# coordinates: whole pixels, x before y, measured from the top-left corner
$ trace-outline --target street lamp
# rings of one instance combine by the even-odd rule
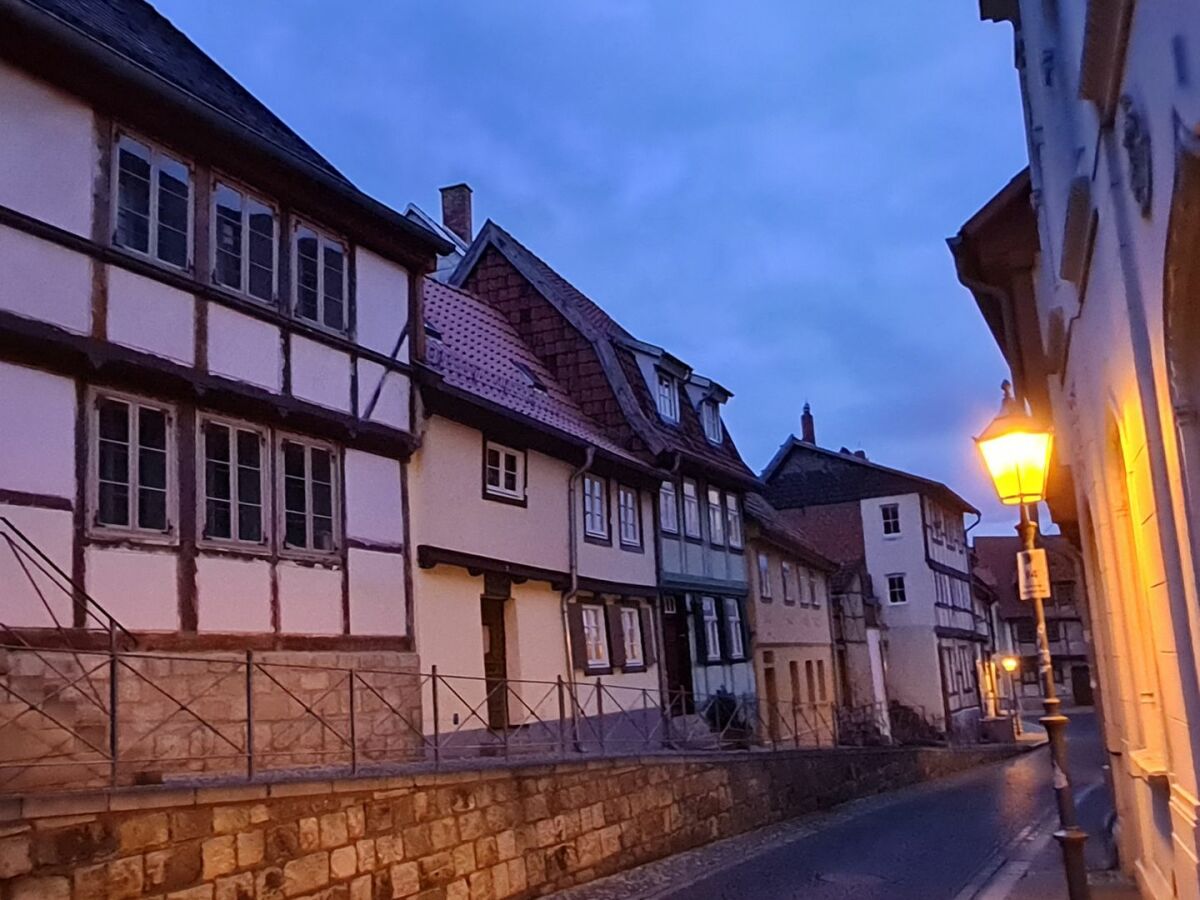
[[[1078,825],[1073,793],[1068,773],[1066,737],[1067,718],[1059,712],[1060,704],[1056,691],[1046,625],[1043,601],[1048,586],[1032,584],[1037,579],[1030,577],[1044,551],[1036,551],[1037,524],[1027,509],[1044,499],[1054,435],[1050,426],[1029,413],[1024,402],[1014,398],[1009,381],[1002,384],[1004,395],[1000,413],[975,440],[1002,504],[1019,506],[1020,520],[1017,530],[1023,549],[1018,556],[1018,569],[1022,574],[1022,599],[1032,599],[1036,618],[1044,714],[1039,720],[1046,729],[1049,740],[1060,829],[1053,834],[1061,848],[1070,900],[1087,900],[1089,893],[1083,850],[1086,834]]]
[[[1022,726],[1020,716],[1020,710],[1015,689],[1015,682],[1014,675],[1019,665],[1019,660],[1014,655],[1007,655],[1001,658],[1001,666],[1008,676],[1010,695],[1010,703],[1013,716],[1015,732],[1018,736],[1022,734]]]

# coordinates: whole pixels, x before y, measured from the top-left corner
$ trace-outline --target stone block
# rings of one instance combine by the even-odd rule
[[[169,815],[170,838],[175,841],[206,837],[212,833],[213,813],[212,808],[196,808],[172,811]]]
[[[486,835],[477,839],[475,843],[475,854],[478,866],[484,867],[493,865],[500,860],[496,837],[490,835]]]
[[[421,858],[418,862],[421,886],[425,887],[442,886],[453,880],[456,876],[454,861],[452,854],[446,850]]]
[[[295,857],[300,851],[299,826],[294,823],[273,826],[267,830],[265,840],[265,858],[272,863],[279,864]]]
[[[350,887],[350,900],[373,900],[373,882],[371,874],[365,874],[358,877],[351,882]]]
[[[120,852],[131,853],[165,845],[169,838],[169,818],[167,813],[159,812],[150,814],[132,816],[121,821],[117,827],[117,841]]]
[[[201,878],[203,866],[202,862],[201,841],[192,840],[161,849],[147,852],[144,858],[145,881],[148,888],[168,891],[185,886]]]
[[[107,893],[107,865],[102,863],[97,865],[77,867],[73,872],[73,892],[74,900],[105,900]]]
[[[393,826],[393,812],[394,804],[389,801],[376,801],[366,804],[364,809],[366,829],[367,833],[373,835],[383,833],[391,830]]]
[[[376,867],[376,841],[371,839],[364,838],[357,841],[355,847],[358,871],[363,872],[372,872]],[[390,860],[391,863],[400,860]]]
[[[167,896],[167,900],[213,900],[214,896],[214,886],[211,884],[205,884],[174,892]]]
[[[398,835],[384,835],[375,840],[375,850],[379,865],[386,866],[401,862],[405,857],[406,852],[409,848],[407,842]]]
[[[472,842],[466,842],[454,848],[452,852],[455,870],[459,877],[467,875],[475,870],[477,866],[474,850],[474,846]]]
[[[501,863],[491,868],[490,873],[492,885],[493,896],[497,898],[503,898],[511,895],[511,888],[509,882],[507,863]]]
[[[33,861],[39,866],[68,865],[76,863],[86,863],[109,857],[117,850],[116,834],[105,822],[88,822],[65,828],[36,833],[32,847]],[[20,865],[22,852],[19,838],[8,838],[0,841],[0,878],[6,866]]]
[[[251,808],[246,806],[226,806],[214,808],[212,812],[212,831],[217,834],[229,834],[247,829],[251,824]]]
[[[255,866],[263,860],[265,855],[265,841],[263,832],[259,830],[240,832],[236,837],[236,849],[237,863],[240,868]]]
[[[515,894],[525,891],[528,886],[526,876],[526,868],[524,859],[518,858],[507,861],[509,883],[510,891]]]
[[[434,851],[429,825],[414,825],[403,830],[403,847],[409,857],[419,857],[427,855]]]
[[[393,900],[399,900],[417,894],[421,888],[419,868],[416,862],[409,862],[392,866],[389,872]]]
[[[284,877],[282,868],[275,866],[255,872],[255,900],[283,900],[284,896],[283,889]]]
[[[446,886],[445,891],[445,900],[470,900],[470,895],[469,882],[465,879],[461,879]]]
[[[460,843],[456,819],[448,817],[434,821],[428,825],[431,845],[435,851],[446,849]]]
[[[7,879],[30,872],[33,867],[31,853],[31,838],[27,835],[17,835],[0,839],[0,879]]]
[[[233,872],[237,867],[236,844],[234,835],[225,835],[206,839],[201,845],[202,858],[202,878],[207,881],[219,876]]]
[[[348,834],[351,839],[358,839],[364,837],[366,833],[365,813],[364,808],[360,805],[350,807],[345,811]]]
[[[255,885],[253,873],[246,872],[240,874],[218,878],[215,884],[214,900],[254,900]]]
[[[491,870],[484,870],[486,871],[477,872],[470,876],[468,880],[471,900],[494,900],[495,895],[492,881]]]
[[[320,846],[324,849],[329,849],[346,845],[350,841],[346,814],[342,811],[322,816],[319,821],[319,834]]]
[[[144,885],[144,872],[143,857],[139,855],[115,860],[108,865],[107,876],[107,900],[127,900],[141,896]]]
[[[478,810],[472,810],[458,817],[457,821],[460,838],[465,841],[474,840],[486,832],[486,820],[483,812]]]
[[[518,852],[516,836],[516,832],[510,829],[501,832],[496,835],[497,848],[499,856],[499,860],[505,861],[516,856]]]
[[[303,852],[317,849],[320,844],[320,832],[318,819],[313,817],[299,819],[299,849]]]
[[[344,846],[333,850],[330,855],[330,867],[331,877],[336,880],[343,880],[351,877],[357,873],[357,853],[354,846]]]
[[[323,851],[304,856],[286,863],[283,869],[283,892],[286,897],[292,897],[317,890],[326,886],[330,878],[329,854]]]
[[[49,877],[43,878],[28,877],[19,879],[12,883],[9,896],[13,900],[71,900],[71,888],[69,880],[64,877]]]

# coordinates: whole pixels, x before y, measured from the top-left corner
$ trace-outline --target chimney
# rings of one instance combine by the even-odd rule
[[[804,405],[801,419],[802,441],[811,444],[815,446],[815,428],[814,419],[812,415],[810,405],[806,402]]]
[[[473,240],[471,188],[465,183],[440,188],[442,203],[442,222],[447,229],[469,244]]]

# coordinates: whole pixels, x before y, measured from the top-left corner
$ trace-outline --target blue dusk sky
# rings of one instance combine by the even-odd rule
[[[661,345],[734,392],[725,420],[749,465],[760,471],[797,423],[805,400],[813,406],[820,445],[865,449],[872,460],[945,481],[985,512],[980,532],[1009,532],[1014,517],[995,502],[970,441],[997,409],[1005,366],[968,292],[957,283],[945,239],[1026,163],[1010,28],[979,21],[974,0],[855,0],[841,4],[768,0],[739,4],[669,0],[375,0],[332,4],[315,0],[157,0],[158,8],[361,188],[399,210],[412,201],[437,215],[439,186],[466,180],[474,189],[476,226],[493,217],[642,339]]]

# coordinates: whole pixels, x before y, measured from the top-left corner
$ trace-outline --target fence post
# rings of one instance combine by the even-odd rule
[[[431,674],[432,709],[433,729],[433,748],[435,768],[440,765],[440,722],[438,692],[438,680],[437,665],[431,665]]]
[[[668,688],[665,693],[661,689],[659,693],[660,703],[660,712],[663,722],[663,749],[670,749],[671,739],[671,717],[670,710],[671,700],[670,689]]]
[[[565,730],[566,726],[564,685],[562,676],[558,674],[556,684],[558,711],[558,723],[559,749],[560,757],[566,757],[566,737]]]
[[[253,672],[254,663],[252,650],[247,650],[245,656],[246,660],[245,695],[246,721],[246,756],[247,780],[253,780],[255,775],[254,754],[254,721]]]
[[[109,693],[110,707],[110,744],[109,748],[111,761],[111,782],[114,787],[118,784],[119,737],[118,726],[119,719],[118,698],[118,675],[119,667],[116,643],[116,634],[113,617],[109,614],[108,619],[109,631],[110,679]]]
[[[350,745],[351,757],[351,774],[357,774],[358,768],[357,738],[355,708],[355,684],[356,674],[354,668],[349,668],[349,695],[348,700]]]
[[[596,682],[596,694],[598,727],[598,742],[601,755],[603,755],[605,750],[604,730],[603,695],[603,686],[601,677],[597,677]]]
[[[502,731],[504,759],[508,760],[510,755],[509,742],[509,729],[510,721],[508,707],[509,692],[507,675],[501,681],[501,709],[503,717]],[[486,681],[485,683],[485,693],[486,691]]]

